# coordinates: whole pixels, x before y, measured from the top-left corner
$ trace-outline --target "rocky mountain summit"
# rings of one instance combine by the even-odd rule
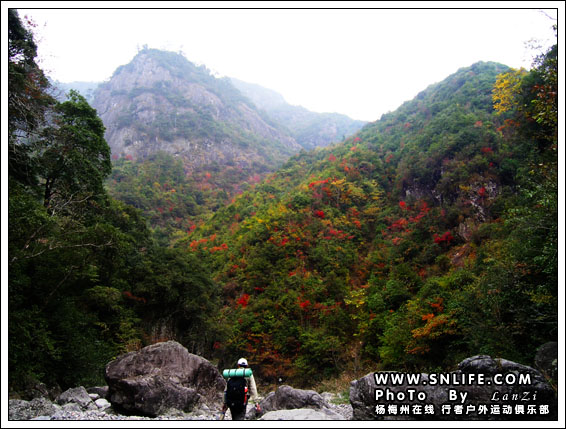
[[[137,54],[129,64],[119,67],[108,82],[101,84],[96,90],[93,103],[106,127],[105,137],[109,144],[114,158],[125,157],[144,159],[156,152],[162,151],[183,158],[188,167],[197,167],[215,162],[222,164],[234,164],[246,167],[256,164],[262,166],[272,167],[300,150],[300,146],[286,131],[279,129],[260,113],[253,103],[245,97],[226,79],[219,79],[213,76],[206,67],[193,64],[180,54],[152,49],[144,49]]]

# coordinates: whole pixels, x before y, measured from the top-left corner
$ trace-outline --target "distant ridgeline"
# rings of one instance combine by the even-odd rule
[[[231,82],[260,109],[276,122],[284,126],[300,145],[307,150],[327,146],[345,139],[362,128],[367,122],[352,119],[345,115],[334,113],[318,113],[312,112],[300,106],[289,105],[279,93],[257,85],[244,82],[231,77]]]

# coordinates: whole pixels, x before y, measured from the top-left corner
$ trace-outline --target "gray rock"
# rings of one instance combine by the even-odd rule
[[[99,398],[106,398],[106,397],[108,393],[108,386],[93,386],[95,387],[90,387],[86,389],[89,394],[95,394],[99,395]]]
[[[296,389],[287,385],[282,385],[275,391],[268,394],[260,403],[261,411],[258,416],[253,407],[250,407],[246,415],[246,419],[254,419],[272,411],[303,409],[311,409],[319,411],[330,411],[329,405],[320,394],[312,390],[308,390]]]
[[[225,382],[217,368],[204,358],[189,353],[186,348],[173,340],[148,346],[137,352],[133,352],[120,356],[106,366],[105,377],[109,387],[108,398],[112,404],[129,413],[154,417],[166,413],[168,409],[174,408],[188,413],[200,403],[207,403],[216,410],[221,407]]]
[[[66,413],[79,413],[84,410],[83,409],[79,404],[72,402],[70,402],[63,405],[62,406],[62,411]]]
[[[96,405],[98,409],[102,409],[103,410],[110,407],[112,405],[106,399],[102,398],[95,400],[95,405]]]
[[[93,401],[84,387],[80,386],[78,387],[69,389],[64,392],[57,397],[56,402],[60,405],[64,405],[70,403],[77,404],[80,408],[84,410],[88,409],[92,409]]]
[[[259,420],[345,420],[342,416],[329,410],[316,410],[309,408],[303,408],[299,409],[295,409],[271,411],[264,414]]]
[[[297,409],[304,408],[319,409],[328,408],[328,405],[321,395],[314,391],[297,389],[291,387],[287,385],[282,385],[275,392],[271,392],[260,404],[262,410],[266,412],[287,409]]]
[[[48,399],[41,397],[29,401],[21,400],[9,400],[8,414],[9,420],[29,420],[41,416],[48,415],[52,415],[58,410]]]
[[[466,359],[459,364],[457,371],[444,374],[418,374],[419,378],[418,382],[409,384],[406,377],[402,383],[389,382],[377,385],[376,376],[390,376],[396,373],[371,373],[351,383],[350,392],[350,401],[353,408],[353,420],[450,420],[461,417],[454,414],[454,405],[464,405],[465,411],[469,405],[471,411],[465,415],[466,420],[551,420],[556,418],[557,406],[555,393],[539,371],[523,365],[503,359],[494,359],[489,356],[481,355]],[[509,404],[514,410],[516,405],[523,406],[526,413],[514,415],[491,413],[491,405],[499,405],[500,409]],[[388,405],[409,405],[411,412],[402,415],[387,412],[378,414],[376,409],[378,405],[388,411]],[[539,414],[540,406],[548,406],[550,412],[546,414]],[[528,405],[535,406],[537,414],[527,414]],[[432,405],[432,414],[424,413],[424,405]],[[414,404],[423,406],[420,413],[412,412]],[[488,413],[479,413],[480,405],[488,406]],[[450,405],[450,413],[442,413],[443,405]],[[445,383],[441,381],[440,375],[448,377]],[[417,394],[424,395],[424,399],[417,396]]]
[[[557,382],[558,376],[558,342],[549,342],[541,346],[537,351],[535,358],[535,365],[541,372],[552,380]]]

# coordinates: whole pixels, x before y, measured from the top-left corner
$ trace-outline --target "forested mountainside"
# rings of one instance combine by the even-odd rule
[[[8,357],[10,389],[20,391],[33,381],[64,387],[103,384],[103,367],[117,355],[160,341],[172,339],[223,367],[245,353],[262,383],[279,379],[305,386],[346,371],[386,369],[448,370],[463,357],[482,353],[530,364],[538,345],[557,338],[557,149],[557,47],[537,59],[530,73],[491,63],[477,63],[426,89],[411,101],[335,146],[299,153],[266,179],[251,180],[230,205],[217,204],[214,216],[203,216],[194,224],[217,177],[205,169],[197,191],[181,157],[161,153],[137,163],[123,155],[113,166],[102,120],[84,97],[73,91],[64,102],[51,97],[49,82],[36,62],[37,46],[15,10],[9,9],[8,270]],[[138,112],[145,118],[159,117],[155,99],[167,107],[166,95],[155,96],[152,89],[142,98],[150,103]],[[212,103],[220,114],[239,116],[237,108]],[[207,89],[199,93],[209,100],[225,100]],[[119,184],[122,201],[112,197],[108,189]],[[143,127],[132,131],[141,140],[151,131]],[[131,76],[127,66],[115,75]],[[195,129],[205,131],[205,118]],[[227,126],[230,139],[239,135]]]
[[[259,108],[265,111],[271,118],[284,126],[301,146],[308,150],[317,147],[323,147],[343,140],[356,132],[364,126],[366,122],[352,119],[345,115],[334,113],[316,113],[308,110],[303,107],[290,105],[285,100],[279,93],[262,87],[258,85],[231,78],[232,83]]]
[[[336,146],[294,156],[286,165],[229,206],[218,211],[205,227],[175,244],[180,248],[188,249],[214,269],[214,280],[222,286],[223,307],[220,322],[230,333],[217,346],[221,356],[242,353],[253,356],[265,376],[283,375],[308,380],[331,376],[336,370],[370,360],[386,370],[446,370],[466,356],[483,353],[530,363],[539,344],[557,338],[557,206],[555,105],[542,107],[551,97],[549,67],[526,74],[495,63],[477,63],[426,89],[413,100]],[[556,64],[551,53],[541,67]]]

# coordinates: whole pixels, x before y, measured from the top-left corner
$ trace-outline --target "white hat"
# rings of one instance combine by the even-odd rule
[[[238,360],[238,365],[241,366],[246,366],[247,368],[248,364],[248,363],[246,359],[244,358],[242,358]]]

